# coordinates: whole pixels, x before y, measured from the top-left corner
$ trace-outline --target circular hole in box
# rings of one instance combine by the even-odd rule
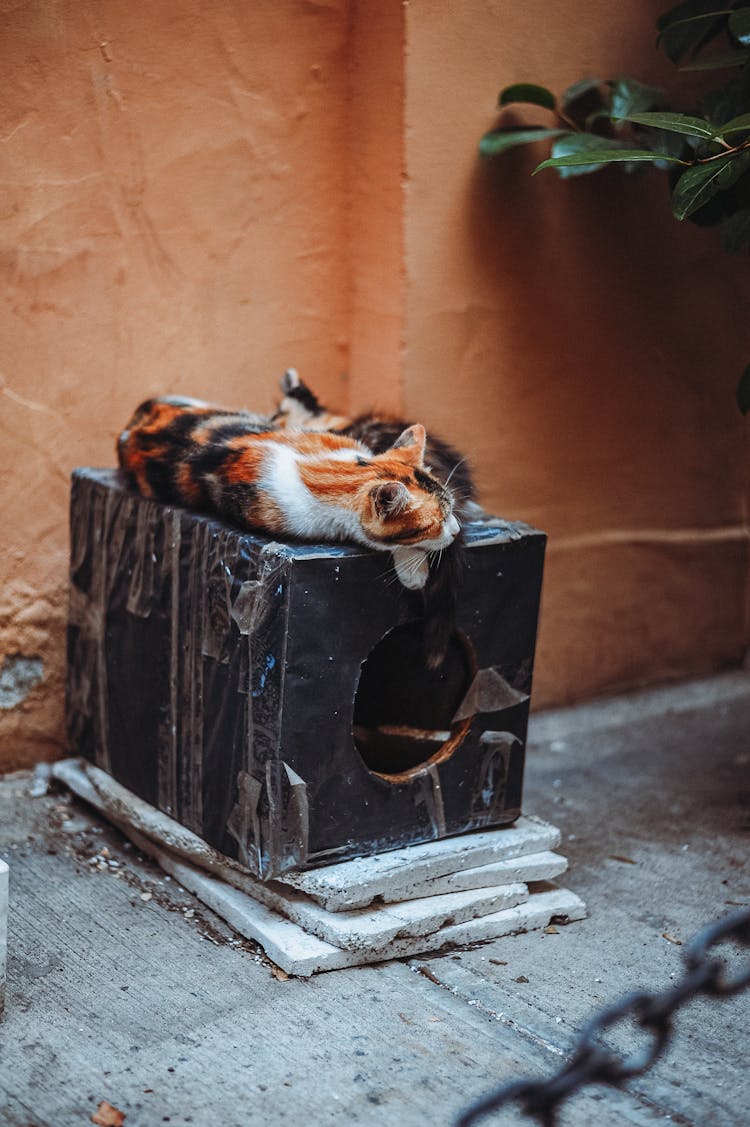
[[[476,674],[476,659],[469,639],[458,630],[451,637],[444,662],[438,670],[430,670],[426,664],[422,622],[411,622],[393,628],[376,645],[363,663],[355,699],[353,733],[356,748],[368,769],[390,782],[405,782],[426,765],[443,761],[455,753],[469,731],[472,716],[454,723],[453,719]]]

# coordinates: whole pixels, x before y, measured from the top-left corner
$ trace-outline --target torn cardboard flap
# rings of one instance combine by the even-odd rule
[[[245,771],[240,772],[238,778],[238,797],[228,819],[228,832],[238,845],[238,858],[241,864],[264,879],[280,875],[286,871],[304,867],[308,857],[309,809],[306,783],[286,762],[278,771],[276,761],[267,761],[263,779],[258,778]]]
[[[495,666],[479,670],[453,718],[453,724],[481,713],[501,711],[529,700],[529,694],[515,689]]]
[[[237,593],[232,600],[229,612],[241,635],[246,637],[254,634],[261,624],[263,617],[272,609],[272,595],[279,596],[282,592],[282,586],[288,577],[289,567],[289,553],[280,550],[282,546],[275,543],[270,543],[263,546],[259,553],[257,577],[241,583]]]

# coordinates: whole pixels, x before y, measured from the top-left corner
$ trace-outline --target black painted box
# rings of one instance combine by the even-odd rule
[[[71,570],[67,708],[69,751],[87,758],[143,798],[264,879],[293,870],[514,821],[520,813],[525,743],[546,536],[525,525],[492,518],[467,526],[467,563],[455,634],[442,670],[430,673],[422,658],[419,598],[397,582],[389,555],[355,547],[282,543],[238,530],[211,517],[150,501],[125,489],[115,471],[82,469],[73,474],[71,506]]]

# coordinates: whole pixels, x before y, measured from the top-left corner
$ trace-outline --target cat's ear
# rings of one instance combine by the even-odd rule
[[[284,419],[291,425],[302,426],[310,419],[319,416],[323,411],[315,393],[303,382],[295,368],[288,368],[280,380],[280,386],[283,396],[280,407],[273,418],[275,422]]]
[[[403,431],[393,444],[391,449],[402,451],[408,455],[410,461],[419,466],[423,465],[426,439],[426,433],[424,427],[420,424],[414,424]]]
[[[409,492],[402,483],[393,481],[381,484],[373,488],[371,493],[378,515],[382,518],[398,515],[406,506],[409,500]]]
[[[280,381],[280,388],[283,395],[286,396],[290,394],[302,384],[297,370],[293,368],[289,368],[284,373]]]

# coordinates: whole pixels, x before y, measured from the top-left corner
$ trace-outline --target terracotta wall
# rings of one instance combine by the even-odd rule
[[[280,0],[98,4],[93,0],[17,0],[0,11],[0,333],[0,487],[4,528],[0,594],[0,766],[12,767],[58,753],[61,742],[68,474],[75,464],[111,464],[113,441],[135,402],[153,392],[180,391],[265,409],[282,368],[295,363],[332,401],[385,406],[425,420],[470,451],[487,506],[540,525],[551,534],[536,695],[545,704],[739,660],[747,639],[748,485],[746,431],[731,402],[731,387],[747,351],[747,266],[724,258],[713,235],[670,221],[658,178],[646,177],[626,191],[616,174],[564,183],[529,176],[531,153],[489,167],[476,161],[476,140],[492,122],[496,91],[513,80],[540,78],[559,88],[583,74],[635,70],[648,81],[668,75],[656,52],[645,71],[641,60],[660,4],[529,4]]]
[[[491,126],[496,92],[509,82],[537,80],[559,92],[581,76],[633,74],[654,85],[674,84],[675,70],[653,47],[655,18],[668,4],[639,2],[617,7],[603,0],[551,5],[538,0],[515,6],[499,1],[451,5],[449,29],[443,3],[412,4],[408,9],[406,126],[408,179],[406,213],[407,309],[404,402],[408,413],[426,409],[437,427],[450,431],[472,455],[488,507],[535,523],[550,534],[535,704],[563,702],[632,684],[705,671],[739,660],[748,642],[748,425],[735,409],[734,386],[750,355],[748,258],[728,259],[715,233],[671,220],[665,181],[654,172],[626,184],[618,170],[561,182],[553,172],[528,177],[541,156],[528,149],[482,167],[464,141]],[[542,110],[525,116],[547,124]]]
[[[290,363],[302,366],[332,399],[346,396],[349,313],[347,185],[349,14],[346,4],[295,0],[135,3],[130,0],[30,0],[0,7],[1,312],[0,467],[4,539],[0,576],[0,655],[38,655],[44,660],[44,678],[13,707],[0,708],[0,762],[13,765],[58,752],[61,739],[66,578],[68,476],[73,465],[113,465],[115,439],[135,405],[149,394],[179,390],[236,405],[270,408],[277,378]]]

